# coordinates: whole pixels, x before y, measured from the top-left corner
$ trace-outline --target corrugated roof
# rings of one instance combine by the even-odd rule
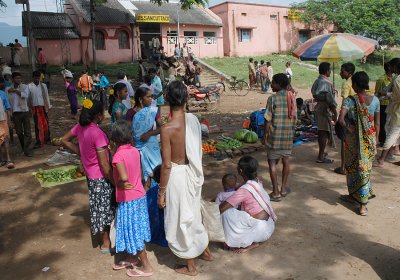
[[[34,38],[37,39],[58,39],[62,38],[69,39],[80,39],[79,33],[68,14],[62,13],[38,12],[31,12],[32,29]],[[27,13],[23,12],[22,16],[23,20],[23,35],[27,37],[25,25],[27,21]]]
[[[95,22],[102,24],[127,24],[135,22],[133,14],[122,5],[120,4],[118,0],[108,0],[106,3],[95,7]],[[90,13],[90,0],[70,0],[74,2],[83,18],[87,22],[91,22]]]
[[[222,22],[220,18],[215,15],[213,16],[211,11],[207,11],[204,7],[193,6],[190,10],[181,10],[178,3],[165,3],[160,6],[149,2],[131,1],[138,9],[135,13],[142,14],[162,14],[170,16],[170,23],[175,24],[177,23],[177,10],[179,13],[179,20],[181,24],[209,25],[214,26],[222,26]]]

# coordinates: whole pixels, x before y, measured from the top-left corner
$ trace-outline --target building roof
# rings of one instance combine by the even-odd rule
[[[127,24],[134,23],[135,21],[134,15],[133,11],[123,6],[121,3],[126,2],[131,2],[124,0],[120,1],[116,0],[108,0],[105,4],[99,5],[95,7],[95,22],[102,24]],[[91,22],[90,11],[90,0],[70,0],[74,2],[80,14],[86,22]]]
[[[132,1],[133,5],[137,8],[136,14],[155,14],[170,15],[170,23],[177,24],[178,20],[177,10],[179,13],[179,20],[180,24],[208,25],[211,26],[223,26],[221,19],[210,11],[202,7],[194,6],[191,9],[185,10],[180,9],[179,3],[164,3],[160,6],[149,2]]]
[[[79,39],[80,35],[68,14],[62,13],[40,12],[31,12],[31,23],[34,39]],[[27,18],[27,11],[22,13],[23,32],[23,36],[27,36],[26,28]]]

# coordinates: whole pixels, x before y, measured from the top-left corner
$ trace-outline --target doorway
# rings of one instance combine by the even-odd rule
[[[149,58],[153,52],[152,39],[155,35],[160,41],[161,42],[162,41],[161,34],[161,24],[159,23],[139,23],[140,35],[140,41],[142,56],[143,59]]]

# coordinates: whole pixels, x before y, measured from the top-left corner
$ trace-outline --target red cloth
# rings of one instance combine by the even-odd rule
[[[38,58],[37,58],[40,65],[47,64],[47,59],[44,53],[42,52],[44,51],[40,51],[38,55]]]
[[[38,137],[40,140],[41,145],[42,145],[46,142],[49,137],[49,127],[46,116],[44,111],[45,107],[41,106],[37,106],[32,108],[32,113],[37,120],[37,130],[39,134]]]
[[[288,111],[288,115],[290,119],[294,119],[296,116],[296,105],[295,94],[293,90],[288,90],[287,93],[287,101]]]

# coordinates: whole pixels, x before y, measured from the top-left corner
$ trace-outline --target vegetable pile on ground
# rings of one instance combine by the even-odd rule
[[[228,137],[221,135],[223,136],[218,137],[218,141],[215,145],[216,148],[221,151],[232,150],[242,147],[242,142],[238,140]]]
[[[213,153],[217,152],[217,150],[215,146],[212,144],[204,143],[203,142],[202,147],[203,154],[215,154]]]
[[[258,135],[254,131],[250,131],[246,129],[238,129],[234,134],[234,138],[237,140],[243,141],[246,143],[256,143],[258,140]]]
[[[44,183],[53,183],[53,182],[57,183],[61,182],[74,180],[81,177],[85,176],[83,172],[79,167],[74,167],[76,168],[71,168],[66,170],[64,169],[59,168],[47,170],[39,169],[39,170],[35,175],[35,177],[39,180]]]

